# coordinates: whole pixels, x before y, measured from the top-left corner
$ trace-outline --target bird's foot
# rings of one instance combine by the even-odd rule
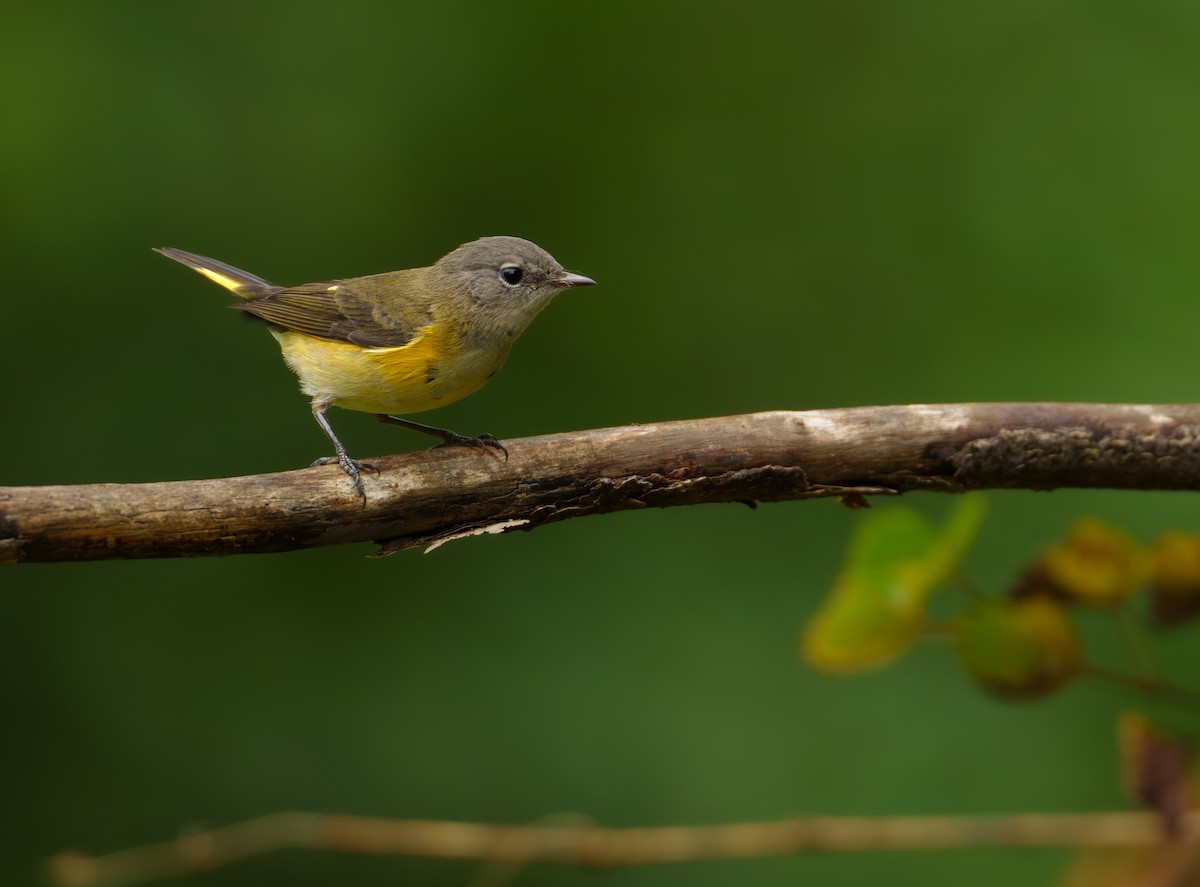
[[[491,434],[482,434],[473,437],[462,435],[446,430],[443,434],[443,443],[438,446],[466,446],[476,448],[483,452],[493,448],[503,454],[507,462],[509,454],[506,447]]]
[[[361,479],[361,471],[366,470],[379,474],[378,468],[373,463],[357,461],[344,452],[339,452],[332,456],[322,457],[314,461],[310,467],[322,466],[336,462],[351,479],[355,488],[365,507],[366,501],[365,489]]]

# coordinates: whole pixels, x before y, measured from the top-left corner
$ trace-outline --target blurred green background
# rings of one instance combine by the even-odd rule
[[[149,250],[164,244],[209,254],[286,284],[427,264],[459,243],[488,233],[527,236],[602,286],[562,296],[533,326],[486,390],[426,418],[461,431],[506,436],[769,409],[969,400],[1191,401],[1200,253],[1200,9],[1194,3],[1061,3],[538,4],[246,3],[15,4],[5,14],[1,225],[6,283],[0,373],[7,381],[0,483],[9,485],[200,478],[298,468],[328,450],[269,335],[224,309],[225,293]],[[171,836],[180,828],[288,809],[519,823],[571,811],[610,825],[696,824],[800,815],[1105,810],[1120,805],[1113,717],[1129,700],[1087,684],[1035,705],[1001,705],[973,690],[943,647],[923,646],[892,670],[848,680],[816,676],[794,658],[795,634],[832,581],[855,515],[831,502],[623,513],[371,561],[367,545],[262,557],[19,567],[2,570],[3,789],[0,882],[30,883],[46,855],[70,847],[99,853]],[[1054,852],[963,851],[776,859],[597,873],[539,867],[519,877],[527,885],[1052,883],[1069,859]],[[1165,528],[1200,528],[1194,496],[1066,491],[998,494],[967,572],[994,590],[1077,515],[1096,514],[1147,540]],[[295,852],[193,877],[191,885],[468,883],[471,865]],[[419,436],[338,412],[338,434],[360,458],[427,445]],[[1183,634],[1158,644],[1163,667],[1186,683],[1198,656]],[[1098,620],[1087,636],[1095,655],[1125,666],[1111,627]],[[907,501],[937,515],[946,500],[912,495]]]

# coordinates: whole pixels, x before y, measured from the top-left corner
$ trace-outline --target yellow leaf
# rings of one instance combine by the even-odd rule
[[[1153,618],[1158,624],[1166,626],[1179,624],[1192,618],[1200,611],[1200,534],[1175,532],[1163,535],[1152,545],[1151,590],[1150,607]]]
[[[1053,589],[1074,602],[1093,607],[1107,607],[1124,600],[1146,582],[1149,576],[1150,560],[1147,551],[1123,532],[1095,518],[1085,518],[1076,522],[1064,539],[1044,552],[1034,568]]]

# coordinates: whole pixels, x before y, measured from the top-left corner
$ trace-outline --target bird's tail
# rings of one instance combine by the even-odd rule
[[[153,250],[189,267],[242,298],[252,298],[281,288],[257,276],[217,260],[173,248],[166,247]]]

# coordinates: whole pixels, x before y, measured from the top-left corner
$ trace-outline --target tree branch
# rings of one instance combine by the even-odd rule
[[[211,869],[283,849],[306,848],[348,853],[422,857],[518,865],[553,863],[600,868],[624,867],[706,860],[759,858],[810,852],[848,852],[953,848],[985,846],[1083,848],[1150,848],[1167,846],[1160,817],[1151,813],[1028,814],[990,817],[919,816],[909,817],[808,817],[770,822],[612,829],[581,822],[556,825],[506,826],[450,821],[407,820],[292,812],[272,814],[210,831],[193,831],[176,839],[93,858],[73,851],[50,859],[51,880],[58,887],[121,887]],[[1200,842],[1200,813],[1189,813],[1176,846]]]
[[[863,497],[922,489],[949,492],[1002,487],[1046,490],[1065,486],[1174,490],[1200,490],[1200,405],[1010,403],[894,406],[766,413],[618,427],[506,441],[508,460],[491,451],[445,448],[372,460],[379,473],[366,476],[367,502],[363,504],[337,466],[227,479],[151,483],[0,488],[0,563],[210,555],[279,551],[350,542],[378,541],[383,554],[484,532],[507,532],[573,517],[632,509],[716,502],[776,501],[841,495],[851,504],[862,504]]]

